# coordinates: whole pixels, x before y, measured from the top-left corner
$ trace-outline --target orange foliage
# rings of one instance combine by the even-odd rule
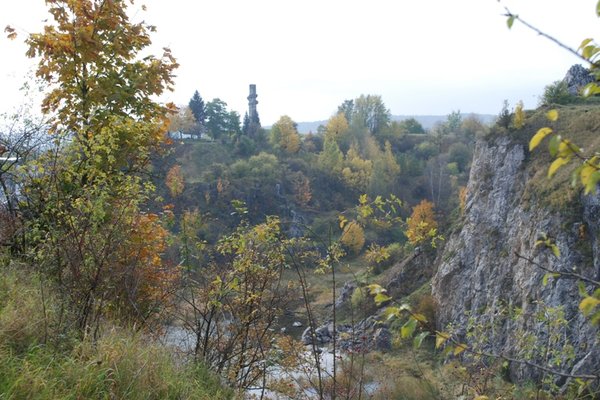
[[[133,222],[126,245],[122,246],[119,261],[120,275],[125,279],[121,284],[119,298],[126,298],[131,304],[135,304],[137,309],[135,313],[145,312],[167,304],[172,297],[180,277],[180,271],[176,266],[165,264],[162,259],[161,255],[166,249],[168,232],[160,223],[159,216],[155,214],[139,214]]]
[[[292,178],[294,198],[298,204],[302,207],[306,207],[309,203],[312,198],[312,193],[310,185],[310,179],[300,172]]]
[[[184,179],[183,174],[179,165],[174,165],[168,172],[166,178],[166,184],[169,190],[172,197],[177,197],[183,192],[184,188]]]
[[[423,199],[417,206],[413,207],[413,212],[410,218],[407,219],[407,225],[406,236],[411,244],[416,245],[423,242],[428,238],[432,238],[435,234],[437,227],[437,223],[435,220],[433,209],[435,205],[431,202]]]

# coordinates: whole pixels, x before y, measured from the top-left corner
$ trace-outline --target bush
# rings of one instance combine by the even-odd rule
[[[577,97],[570,94],[567,86],[566,82],[562,81],[556,81],[551,84],[546,86],[543,94],[540,100],[541,106],[546,105],[557,104],[564,105],[572,103],[576,101]]]

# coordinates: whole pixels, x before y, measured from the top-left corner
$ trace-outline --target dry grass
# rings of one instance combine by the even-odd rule
[[[96,341],[86,339],[78,340],[65,329],[57,330],[57,302],[48,287],[41,282],[38,276],[23,266],[19,268],[0,267],[0,361],[0,399],[221,399],[232,398],[231,392],[220,385],[219,381],[200,365],[176,364],[169,349],[155,343],[146,335],[112,327]],[[42,306],[42,286],[44,290],[45,307]]]

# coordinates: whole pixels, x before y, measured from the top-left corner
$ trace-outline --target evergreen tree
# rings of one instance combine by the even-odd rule
[[[249,133],[250,127],[250,119],[247,112],[246,112],[243,119],[242,131],[243,135],[248,136],[250,132]]]
[[[205,104],[198,91],[196,90],[193,95],[188,104],[197,123],[201,125],[204,125],[206,119],[206,115]]]

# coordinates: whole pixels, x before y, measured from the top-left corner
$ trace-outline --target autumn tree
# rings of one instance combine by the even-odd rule
[[[180,195],[183,191],[185,186],[183,174],[179,165],[174,165],[176,166],[171,167],[168,172],[166,178],[166,185],[169,190],[172,197],[174,198]]]
[[[336,140],[344,134],[345,134],[349,127],[347,120],[343,113],[338,113],[330,118],[327,123],[326,128],[326,136],[332,138]]]
[[[352,144],[346,155],[344,165],[346,166],[341,170],[343,180],[351,187],[363,192],[367,189],[373,170],[373,164],[371,160],[363,159],[360,154],[356,145]]]
[[[273,329],[277,320],[281,317],[293,298],[291,285],[282,284],[281,275],[284,269],[288,267],[288,250],[293,247],[293,242],[283,236],[278,218],[269,218],[263,223],[250,227],[244,222],[230,235],[223,237],[215,248],[213,261],[203,269],[202,273],[190,276],[189,294],[184,295],[190,309],[183,317],[183,323],[194,335],[195,340],[193,350],[195,358],[203,361],[228,382],[241,390],[263,384],[266,377],[265,363],[275,348]]]
[[[171,289],[169,282],[176,280],[176,270],[164,267],[159,256],[165,238],[157,215],[141,212],[153,188],[144,178],[151,154],[165,143],[170,111],[174,109],[157,103],[153,98],[171,87],[177,63],[166,48],[161,58],[140,55],[151,43],[149,34],[155,29],[144,22],[132,23],[127,14],[128,1],[122,0],[47,0],[52,19],[42,32],[28,36],[28,56],[40,58],[36,75],[48,84],[49,90],[42,103],[42,110],[49,116],[56,147],[25,169],[24,192],[32,219],[28,223],[28,236],[39,266],[61,286],[75,317],[75,325],[83,332],[96,332],[104,314],[144,323],[160,308]]]
[[[294,199],[301,207],[307,207],[312,198],[312,194],[310,182],[309,178],[304,175],[301,171],[299,171],[293,175],[291,179]]]
[[[515,107],[513,119],[513,125],[516,129],[520,129],[524,126],[525,116],[524,110],[524,106],[522,101],[519,101]]]
[[[297,124],[288,116],[283,116],[272,126],[269,139],[271,144],[276,148],[281,150],[286,153],[290,154],[297,153],[300,148],[300,137],[297,130]]]
[[[169,125],[168,129],[172,136],[178,134],[185,134],[190,135],[196,133],[198,126],[190,108],[186,106],[179,109],[177,113],[172,114],[169,119]]]
[[[416,245],[423,243],[436,236],[437,226],[437,222],[435,221],[434,208],[434,204],[426,200],[422,200],[418,205],[414,207],[411,215],[407,220],[406,236],[411,244]]]
[[[364,230],[357,221],[351,221],[345,225],[340,240],[341,243],[349,249],[355,254],[358,254],[364,246],[365,240]]]

